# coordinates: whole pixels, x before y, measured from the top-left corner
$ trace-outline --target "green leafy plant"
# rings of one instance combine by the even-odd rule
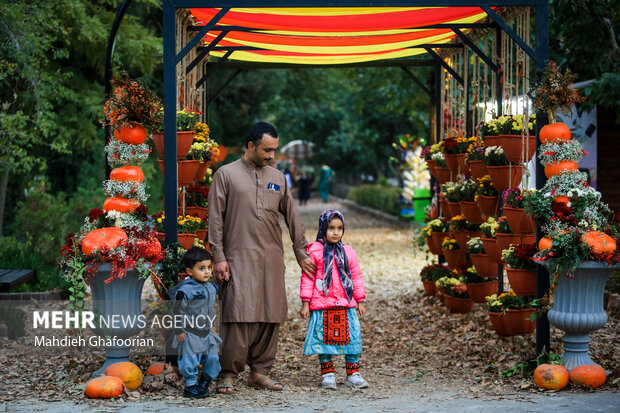
[[[519,363],[502,372],[502,377],[507,378],[520,374],[525,379],[531,378],[536,368],[542,364],[546,364],[561,365],[561,356],[554,353],[549,354],[543,349],[541,353],[536,357]]]
[[[532,244],[511,244],[509,248],[502,251],[502,259],[510,268],[531,271],[535,271],[535,262],[533,259],[537,251],[536,243]]]
[[[496,238],[496,232],[498,227],[498,223],[496,221],[493,217],[489,217],[486,222],[481,224],[480,226],[480,230],[482,231],[485,238]]]
[[[487,166],[506,166],[510,164],[506,156],[502,147],[500,146],[490,146],[485,149],[485,157],[484,161]]]
[[[485,254],[485,252],[483,244],[480,237],[473,237],[467,241],[467,249],[470,254]]]
[[[486,175],[481,178],[477,179],[478,183],[475,200],[477,201],[479,196],[497,196],[498,192],[493,185],[489,175]]]
[[[464,215],[459,215],[455,216],[450,220],[449,225],[451,230],[454,231],[459,231],[466,230],[467,228],[467,222]]]
[[[460,245],[459,244],[454,238],[446,237],[442,242],[442,249],[449,250],[456,250],[460,249]]]
[[[497,221],[496,234],[498,233],[505,234],[512,234],[507,218],[504,216],[500,217],[499,217]]]
[[[443,277],[450,276],[451,272],[446,266],[439,264],[434,264],[432,265],[428,265],[423,268],[420,273],[420,278],[421,276],[422,281],[436,281]]]
[[[461,195],[461,201],[470,202],[476,202],[476,197],[478,186],[477,182],[472,179],[465,179],[457,183],[457,189]]]

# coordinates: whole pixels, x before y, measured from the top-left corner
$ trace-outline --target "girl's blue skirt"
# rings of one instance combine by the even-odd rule
[[[323,318],[324,314],[324,310],[317,310],[311,311],[308,325],[308,329],[303,350],[303,355],[322,354],[338,355],[355,354],[362,354],[361,328],[357,312],[355,308],[348,308],[347,311],[349,326],[349,344],[345,345],[339,345],[325,344],[323,338],[323,329],[324,323]]]

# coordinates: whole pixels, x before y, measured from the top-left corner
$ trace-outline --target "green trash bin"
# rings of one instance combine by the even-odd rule
[[[423,222],[425,218],[425,208],[430,205],[430,189],[414,189],[413,204],[415,221]]]

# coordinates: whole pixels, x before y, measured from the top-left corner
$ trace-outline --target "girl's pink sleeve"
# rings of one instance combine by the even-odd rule
[[[300,292],[300,296],[302,300],[302,302],[311,301],[313,293],[315,282],[302,271],[301,274]],[[311,253],[310,256],[313,262],[317,263]]]
[[[358,259],[355,252],[352,248],[348,248],[347,255],[351,272],[353,285],[353,298],[358,302],[363,302],[365,299],[365,289],[362,275],[361,270]]]

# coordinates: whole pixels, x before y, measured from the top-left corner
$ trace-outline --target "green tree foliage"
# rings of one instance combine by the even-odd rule
[[[586,88],[585,92],[588,97],[585,107],[590,108],[594,105],[616,110],[617,117],[620,122],[620,48],[618,44],[620,39],[620,8],[616,0],[552,0],[550,6],[550,19],[551,59],[568,68],[576,75],[578,81],[595,80],[594,84]]]
[[[52,190],[74,192],[84,177],[79,172],[86,165],[96,165],[99,182],[103,177],[105,165],[102,147],[103,135],[99,121],[102,117],[104,66],[108,38],[119,2],[111,0],[55,0],[33,1],[18,0],[0,3],[0,144],[4,150],[0,154],[0,182],[12,182],[10,187],[0,187],[0,235],[6,195],[8,191],[8,222],[12,221],[14,208],[34,177],[42,176]],[[134,1],[124,20],[118,37],[114,63],[136,77],[142,75],[148,79],[154,75],[162,82],[156,70],[161,63],[162,45],[159,25],[161,3],[156,0]]]
[[[379,175],[385,174],[385,166],[391,154],[391,143],[397,133],[411,133],[426,136],[428,129],[428,97],[398,68],[339,69],[328,68],[324,69],[296,69],[271,71],[257,70],[238,77],[216,100],[210,110],[212,131],[216,137],[222,136],[226,145],[242,145],[249,126],[258,119],[272,122],[277,126],[281,139],[281,146],[292,140],[303,139],[315,143],[316,161],[328,163],[334,170],[358,173],[363,172]],[[221,71],[212,82],[211,88],[215,90],[227,79],[228,73]],[[424,78],[427,74],[423,68],[417,74]]]

